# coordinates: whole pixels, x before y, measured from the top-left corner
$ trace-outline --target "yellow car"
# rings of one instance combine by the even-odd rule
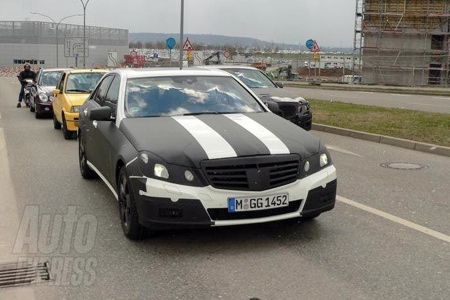
[[[54,96],[53,103],[53,123],[55,129],[62,129],[65,139],[73,139],[77,137],[79,109],[88,97],[99,81],[108,70],[94,69],[72,69],[64,72],[56,88],[53,92]]]

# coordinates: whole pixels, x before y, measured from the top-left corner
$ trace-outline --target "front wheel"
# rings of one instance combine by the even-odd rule
[[[123,166],[120,170],[118,177],[118,198],[120,219],[122,227],[124,233],[127,238],[133,240],[140,239],[144,238],[147,234],[147,229],[139,223],[138,215],[137,210],[135,199],[129,178],[127,174],[125,166]]]
[[[75,139],[77,137],[77,133],[76,131],[72,131],[68,130],[66,121],[63,114],[62,125],[62,129],[64,137],[66,140]]]
[[[35,112],[35,106],[37,105],[34,105],[34,106],[30,104],[30,108],[29,106],[30,110],[30,112]]]
[[[57,130],[61,129],[61,124],[57,119],[55,114],[53,114],[53,123],[54,129],[58,129]]]
[[[79,144],[79,166],[81,174],[84,179],[91,179],[96,178],[98,177],[97,173],[92,170],[88,165],[87,163],[87,159],[85,151],[85,147],[84,138],[80,133],[79,136],[79,140],[78,138]]]

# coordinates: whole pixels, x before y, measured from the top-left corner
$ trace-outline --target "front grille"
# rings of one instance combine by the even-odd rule
[[[298,103],[288,102],[285,103],[281,102],[277,102],[280,110],[283,112],[283,117],[286,118],[292,118],[296,116],[297,115],[298,107]]]
[[[300,159],[298,155],[271,155],[269,156],[263,156],[239,158],[228,159],[212,160],[202,162],[202,168],[210,184],[214,187],[220,189],[258,191],[262,191],[291,183],[296,181],[299,175]]]
[[[255,211],[236,212],[230,213],[227,208],[215,209],[208,209],[208,212],[212,220],[216,221],[223,220],[230,220],[251,219],[260,218],[273,216],[285,214],[294,212],[298,210],[301,204],[301,200],[290,201],[289,206],[271,209]]]

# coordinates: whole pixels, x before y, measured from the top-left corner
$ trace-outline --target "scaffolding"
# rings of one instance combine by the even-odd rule
[[[370,84],[405,85],[449,85],[449,70],[450,0],[356,0],[355,42],[354,51],[359,50],[363,64],[362,68],[363,82]]]

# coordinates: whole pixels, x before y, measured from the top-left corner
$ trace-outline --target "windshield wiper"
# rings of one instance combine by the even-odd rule
[[[69,89],[71,90],[66,90],[66,92],[80,92],[87,93],[91,93],[91,92],[90,90],[80,89]]]
[[[184,116],[201,115],[206,115],[210,114],[212,115],[227,114],[231,114],[240,113],[238,112],[194,112],[190,113],[181,114]]]

